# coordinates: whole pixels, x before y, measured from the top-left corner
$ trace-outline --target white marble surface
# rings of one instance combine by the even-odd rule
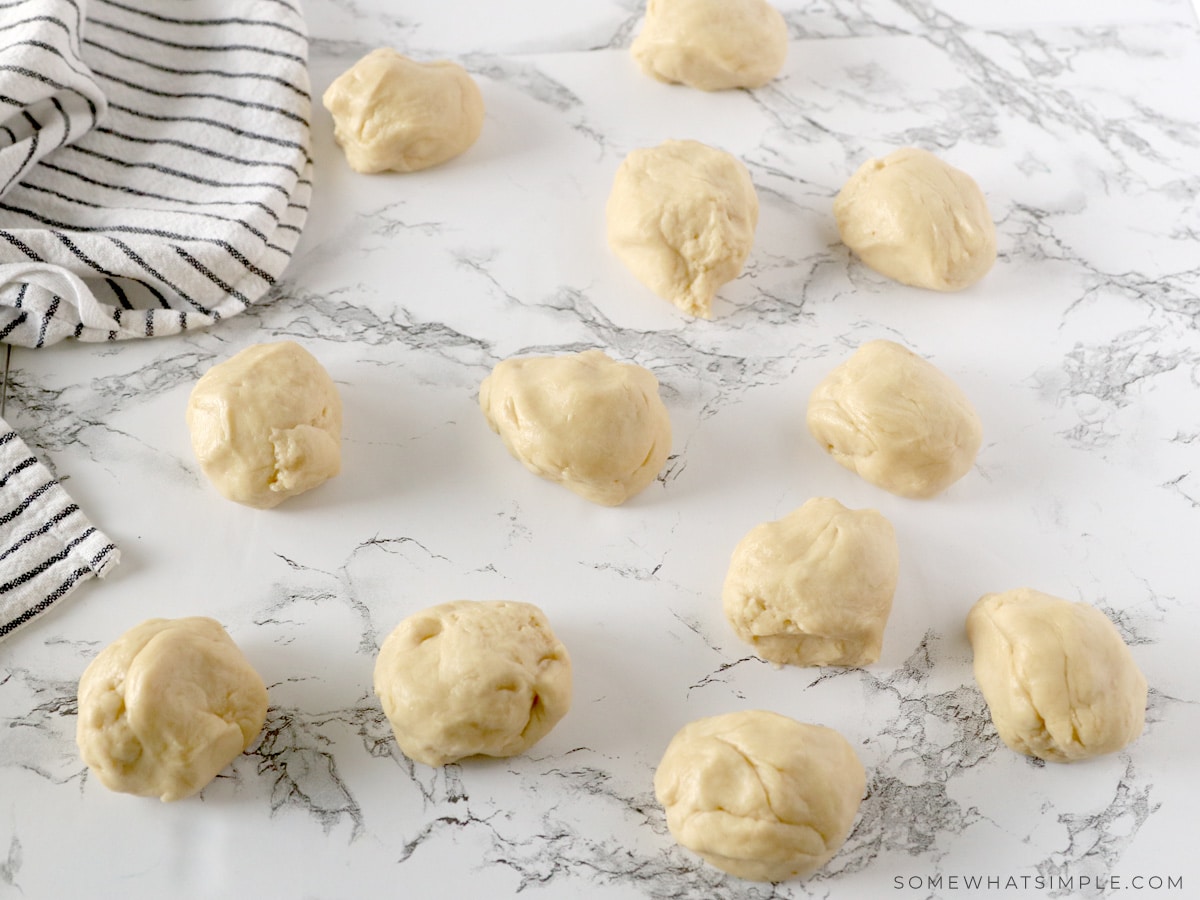
[[[0,645],[0,897],[529,897],[780,898],[1197,896],[1200,872],[1191,834],[1200,794],[1191,757],[1200,735],[1196,642],[1200,467],[1200,30],[1187,0],[982,4],[970,0],[783,3],[793,40],[784,75],[762,90],[711,95],[647,81],[626,54],[641,17],[637,0],[516,0],[500,9],[461,1],[310,0],[314,93],[373,45],[462,60],[478,77],[489,111],[481,141],[459,160],[420,175],[360,177],[345,166],[323,108],[313,114],[318,193],[301,249],[274,301],[202,334],[132,344],[13,351],[6,416],[125,554],[117,570]],[[652,772],[671,734],[695,716],[759,707],[836,727],[859,749],[870,783],[853,835],[824,873],[774,887],[728,879],[673,844],[651,790]],[[272,704],[263,738],[199,797],[171,805],[109,792],[86,773],[74,746],[76,680],[92,654],[142,618],[193,614],[220,618],[268,682]],[[401,757],[370,689],[378,642],[408,612],[457,597],[522,599],[542,605],[575,659],[576,698],[570,715],[527,756],[429,769]],[[1146,734],[1123,753],[1075,766],[1035,765],[1000,744],[972,678],[963,615],[982,593],[1023,585],[1099,605],[1117,621],[1152,687]],[[743,532],[819,494],[879,509],[896,525],[903,560],[881,661],[862,670],[776,670],[757,661],[724,623],[718,597],[729,552]],[[502,357],[595,346],[655,370],[674,422],[675,452],[659,482],[621,509],[601,509],[527,473],[488,430],[474,399],[479,382]],[[196,471],[182,417],[188,393],[201,371],[250,343],[284,337],[304,342],[329,368],[345,398],[345,474],[272,512],[224,502]],[[602,210],[613,172],[626,151],[671,137],[696,137],[742,156],[763,202],[756,244],[744,275],[721,292],[712,322],[690,320],[637,284],[605,248]],[[977,404],[987,436],[975,470],[935,501],[903,501],[864,483],[829,460],[804,430],[807,392],[857,345],[876,336],[901,340],[948,372]],[[831,220],[830,199],[861,160],[907,143],[928,147],[976,176],[998,221],[1000,261],[984,282],[957,296],[894,285],[848,257]],[[1027,888],[973,892],[949,876],[1011,877]],[[1070,880],[1037,890],[1036,877]]]

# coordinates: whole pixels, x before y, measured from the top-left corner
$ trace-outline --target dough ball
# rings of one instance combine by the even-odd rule
[[[201,790],[223,769],[250,746],[263,727],[268,705],[267,688],[240,650],[218,622],[206,617],[149,620],[131,629],[102,651],[83,672],[78,689],[77,743],[84,762],[108,789],[171,801],[185,798]]]
[[[892,525],[876,510],[849,510],[835,499],[814,497],[782,519],[758,525],[741,540],[733,552],[723,591],[724,613],[740,638],[751,644],[760,657],[771,662],[807,666],[857,666],[873,663],[878,659],[898,577],[898,549]]]
[[[459,64],[444,60],[427,63],[416,62],[387,47],[373,50],[330,84],[322,99],[334,119],[336,141],[341,145],[351,167],[362,174],[386,171],[411,172],[435,166],[465,152],[479,137],[484,119],[484,104],[477,84]]]
[[[664,465],[671,450],[671,425],[668,413],[658,394],[658,382],[650,371],[640,366],[615,362],[598,349],[571,355],[512,359],[499,363],[480,386],[479,401],[491,429],[500,435],[511,454],[535,474],[558,483],[591,502],[611,506],[618,505],[650,485]]]
[[[939,368],[892,341],[875,340],[861,346],[847,361],[833,370],[811,393],[807,414],[808,429],[839,463],[870,482],[899,496],[927,499],[943,491],[971,469],[983,439],[979,417],[961,390]]]
[[[1027,588],[982,596],[967,616],[967,633],[974,652],[974,673],[1001,739],[1016,752],[1054,762],[1070,762],[1120,750],[1142,734],[1147,697],[1147,683],[1115,626],[1104,614],[1087,604],[1068,601]]]
[[[684,84],[709,91],[737,88],[756,88],[772,80],[782,68],[786,58],[788,34],[786,24],[779,11],[763,0],[649,0],[642,30],[632,45],[631,52],[644,73],[661,81]]]
[[[834,201],[834,213],[843,242],[866,264],[882,274],[909,285],[943,291],[956,291],[974,284],[990,270],[996,258],[996,231],[982,191],[971,177],[920,148],[900,148],[882,159],[870,159],[855,172]]]
[[[831,859],[847,838],[865,789],[865,772],[852,747],[837,731],[821,726],[801,723],[769,711],[742,711],[698,720],[686,725],[672,738],[654,778],[656,796],[665,809],[669,829],[678,842],[714,866],[740,878],[774,882],[813,873]]]
[[[306,350],[290,341],[253,345],[212,368],[199,379],[190,396],[186,414],[193,449],[204,474],[227,499],[259,509],[272,508],[288,498],[316,487],[340,471],[341,401],[333,381],[317,360]]]
[[[757,196],[746,167],[734,156],[695,141],[667,141],[657,147],[632,151],[619,166],[607,205],[607,236],[611,249],[642,283],[689,314],[709,319],[712,298],[720,287],[738,275],[752,247],[759,209]]]
[[[429,608],[402,621],[383,643],[374,670],[374,687],[401,749],[411,759],[436,767],[473,755],[507,757],[520,754],[544,737],[569,710],[572,691],[572,671],[569,656],[539,608],[531,604],[505,601],[456,601]]]

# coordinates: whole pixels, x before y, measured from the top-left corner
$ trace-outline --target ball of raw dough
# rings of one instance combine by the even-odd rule
[[[967,633],[974,652],[974,673],[1001,739],[1016,752],[1055,762],[1071,762],[1120,750],[1142,734],[1147,697],[1147,683],[1115,626],[1102,612],[1084,603],[1072,602],[1027,588],[982,596],[967,616]]]
[[[316,487],[340,471],[341,401],[333,381],[317,360],[307,351],[291,341],[253,345],[212,368],[199,379],[190,396],[186,414],[193,449],[204,473],[225,498],[259,509],[272,508],[288,498]]]
[[[740,638],[750,643],[761,658],[770,662],[809,666],[859,666],[877,661],[897,581],[899,561],[897,542],[891,524],[876,510],[850,510],[831,498],[813,498],[780,520],[757,525],[739,543],[733,552],[723,590],[724,613]]]
[[[480,137],[485,109],[478,85],[459,64],[444,60],[420,64],[387,47],[373,50],[330,84],[322,101],[334,118],[336,141],[341,145],[351,167],[362,174],[386,171],[411,172],[435,166],[465,152]]]
[[[456,601],[429,608],[402,621],[381,645],[374,672],[374,687],[401,749],[411,759],[436,767],[473,755],[508,757],[522,753],[546,735],[569,710],[572,691],[572,668],[566,649],[554,635],[543,612],[533,604],[504,601]]]
[[[560,484],[588,500],[602,505],[617,506],[649,485],[665,464],[671,449],[671,422],[667,411],[659,396],[657,380],[650,371],[638,365],[617,363],[597,349],[578,354],[505,360],[480,384],[479,401],[490,428],[500,435],[509,451],[533,473]]]
[[[851,177],[834,201],[834,213],[843,242],[870,267],[902,283],[942,291],[956,291],[972,285],[988,272],[996,260],[996,231],[983,194],[973,178],[919,148],[902,148],[881,159],[869,159]]]
[[[618,168],[607,204],[607,236],[611,249],[642,283],[689,314],[709,319],[712,298],[720,287],[738,275],[752,247],[759,209],[757,196],[746,167],[734,156],[695,141],[668,141],[657,147],[632,151]]]
[[[970,470],[983,440],[980,419],[964,393],[937,367],[896,343],[877,339],[861,346],[847,361],[833,370],[811,393],[806,420],[811,433],[839,463],[879,487],[904,497],[929,498],[943,491]]]
[[[644,73],[661,81],[684,84],[709,91],[736,88],[754,88],[764,85],[779,73],[786,59],[788,34],[786,24],[781,14],[765,0],[649,0],[642,30],[631,46],[631,52]]]
[[[678,842],[717,868],[741,878],[774,882],[813,873],[831,859],[847,838],[865,789],[865,772],[852,747],[838,732],[822,726],[807,724],[767,711],[743,711],[696,720],[679,731],[669,744],[654,778],[656,796],[666,811],[668,828]]]
[[[174,801],[202,790],[219,772],[249,747],[263,727],[269,700],[262,680],[220,624],[206,616],[174,619],[150,619],[126,632],[97,656],[85,670],[78,685],[77,743],[83,760],[110,790]]]

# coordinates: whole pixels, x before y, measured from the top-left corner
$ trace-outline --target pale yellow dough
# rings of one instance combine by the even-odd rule
[[[904,497],[929,498],[940,493],[971,470],[982,441],[982,427],[975,409],[954,382],[933,365],[895,342],[877,339],[861,346],[846,362],[836,368],[811,392],[806,419],[811,433],[839,463],[879,487]]]
[[[1142,733],[1147,699],[1147,683],[1115,626],[1102,612],[1084,603],[1072,602],[1027,588],[982,596],[967,616],[967,633],[974,652],[974,673],[1001,739],[1016,752],[1054,762],[1070,762],[1119,751]]]
[[[725,615],[740,638],[751,644],[760,657],[771,662],[805,666],[860,666],[878,661],[898,577],[899,555],[893,528],[876,510],[850,510],[831,498],[813,498],[781,520],[759,524],[741,540],[733,552],[724,586],[723,599]]]
[[[689,314],[704,318],[711,317],[711,301],[717,290],[739,274],[753,244],[759,209],[756,192],[746,167],[733,155],[698,142],[669,140],[656,147],[632,151],[618,168],[607,204],[607,235],[610,248],[642,283]]]
[[[668,827],[677,841],[716,867],[743,879],[776,882],[813,873],[834,856],[848,836],[865,789],[865,772],[851,745],[838,732],[822,726],[801,723],[773,712],[743,711],[696,720],[682,728],[670,742],[654,778],[656,797],[665,808]]]
[[[569,710],[572,692],[572,669],[566,649],[554,635],[542,611],[532,604],[506,601],[455,601],[426,609],[403,620],[382,644],[374,669],[374,687],[401,749],[409,758],[431,766],[441,766],[472,755],[507,757],[522,753],[546,735]]]
[[[256,508],[270,508],[295,495],[316,487],[339,472],[342,405],[337,389],[327,372],[309,352],[291,341],[254,345],[212,368],[196,382],[185,413],[193,449],[204,473],[225,498]]]
[[[491,429],[500,435],[509,452],[535,474],[558,483],[590,501],[604,505],[618,505],[650,485],[664,465],[671,450],[671,422],[658,391],[656,376],[641,366],[616,362],[597,349],[580,353],[555,357],[531,357],[500,362],[480,386],[479,403]]]
[[[970,176],[919,148],[902,148],[881,159],[870,159],[855,172],[834,200],[834,213],[843,242],[866,264],[879,272],[905,284],[942,291],[958,291],[983,278],[996,260],[996,231],[982,191]]]
[[[362,174],[386,171],[411,172],[435,166],[465,152],[480,137],[484,116],[484,104],[477,84],[459,64],[444,60],[420,64],[389,48],[374,49],[329,85],[322,102],[334,118],[336,140],[341,146],[351,167]]]
[[[643,28],[631,46],[631,52],[644,73],[661,81],[684,84],[709,91],[737,88],[756,88],[772,80],[782,68],[786,58],[788,34],[786,24],[779,11],[764,0],[648,0]]]
[[[85,670],[78,685],[77,743],[84,762],[108,789],[172,801],[197,793],[254,741],[265,721],[268,699],[264,683],[219,623],[208,617],[151,619],[131,629],[102,651]]]

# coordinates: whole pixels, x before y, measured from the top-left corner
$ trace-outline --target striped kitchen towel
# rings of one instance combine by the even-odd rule
[[[82,581],[94,575],[102,575],[119,560],[119,551],[103,533],[95,529],[45,466],[38,461],[16,433],[0,419],[0,522],[0,639],[54,606]]]
[[[68,337],[96,341],[162,335],[209,326],[268,296],[296,247],[307,213],[311,191],[306,26],[294,0],[0,0],[0,341],[36,348]]]

